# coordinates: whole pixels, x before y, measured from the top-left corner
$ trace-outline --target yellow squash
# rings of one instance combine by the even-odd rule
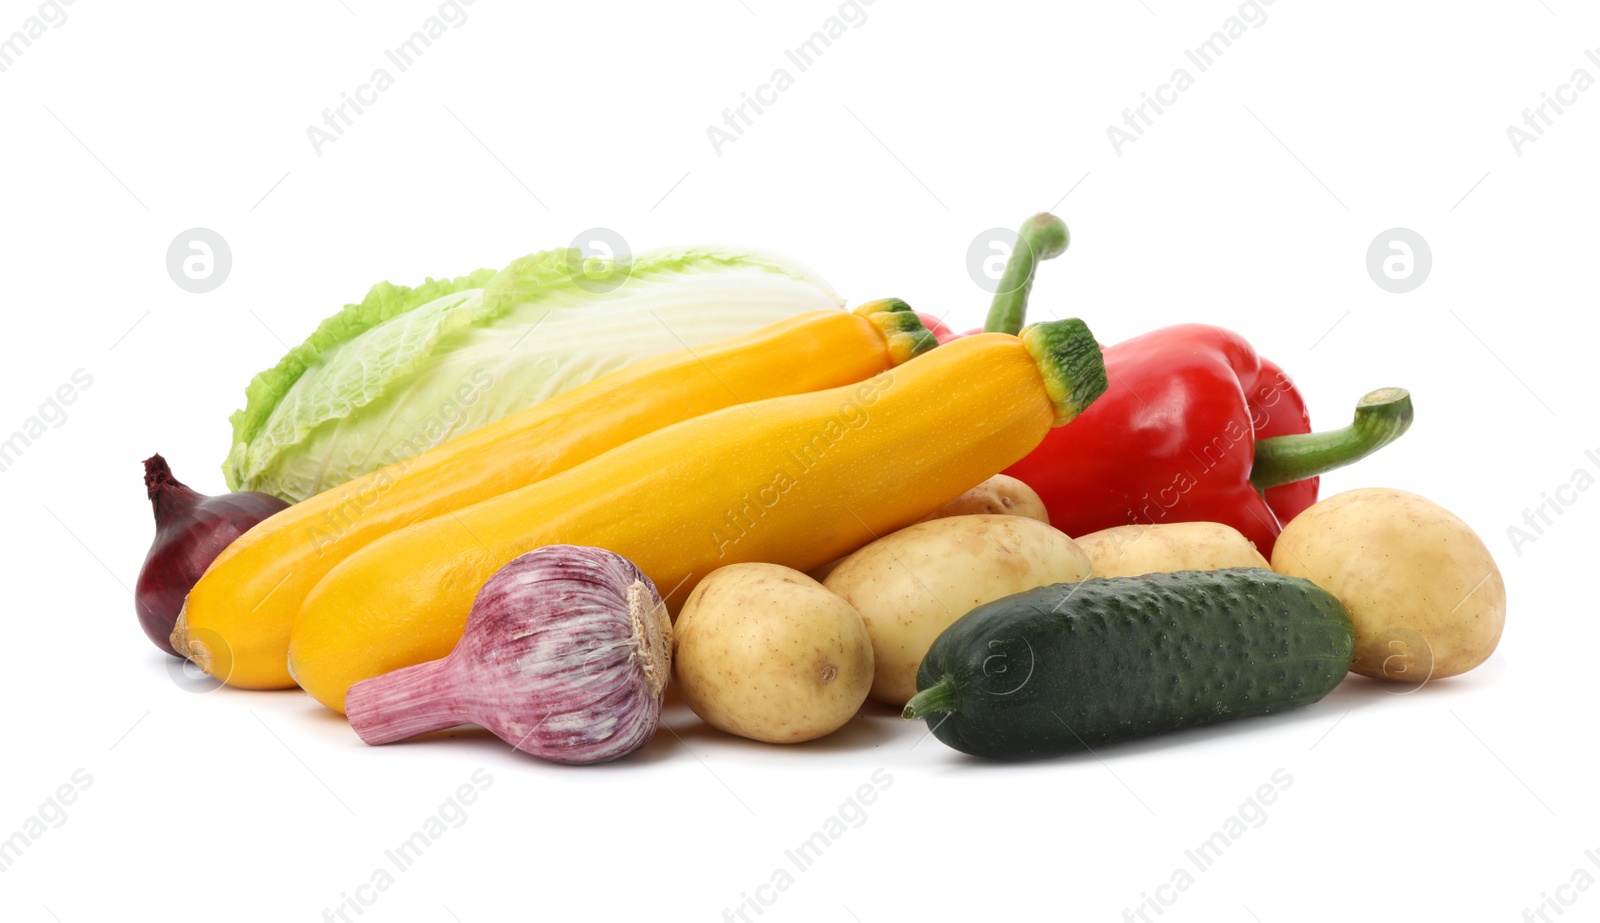
[[[1020,336],[985,334],[955,340],[907,364],[858,384],[728,408],[656,431],[549,479],[387,535],[346,559],[316,586],[294,624],[289,666],[302,687],[326,706],[342,712],[347,691],[354,682],[446,655],[457,644],[477,590],[504,564],[533,548],[560,543],[597,546],[625,555],[650,576],[675,612],[698,580],[722,564],[766,561],[806,571],[919,519],[1029,453],[1053,426],[1067,422],[1105,389],[1105,373],[1098,345],[1080,320],[1031,326]]]
[[[542,480],[664,426],[739,404],[859,382],[893,367],[935,344],[906,303],[892,299],[865,304],[853,311],[816,311],[789,318],[748,334],[638,362],[509,417],[298,503],[247,531],[218,557],[189,595],[172,637],[174,647],[216,678],[244,689],[292,688],[287,658],[291,626],[314,585],[340,562],[373,541],[402,528]]]

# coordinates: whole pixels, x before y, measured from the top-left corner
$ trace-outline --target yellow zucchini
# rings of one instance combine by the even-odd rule
[[[404,527],[540,481],[658,428],[747,402],[860,382],[934,346],[934,341],[906,303],[891,298],[862,305],[853,312],[826,310],[798,315],[741,336],[635,363],[514,415],[298,503],[250,529],[221,554],[191,591],[172,637],[174,647],[212,675],[237,687],[259,689],[293,687],[286,661],[291,627],[309,592],[336,565],[369,543]]]
[[[458,641],[476,591],[497,569],[529,549],[559,543],[599,546],[630,558],[655,582],[675,612],[697,580],[721,565],[755,561],[810,569],[915,521],[1028,454],[1053,426],[1069,421],[1105,389],[1106,377],[1099,348],[1083,322],[1074,319],[1031,326],[1020,336],[984,334],[958,339],[900,367],[854,385],[727,408],[648,434],[554,477],[392,533],[344,560],[315,587],[294,624],[289,666],[303,689],[338,712],[352,683],[396,669],[445,656]]]

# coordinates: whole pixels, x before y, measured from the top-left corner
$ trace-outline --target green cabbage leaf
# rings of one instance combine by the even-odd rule
[[[223,468],[230,489],[264,491],[294,503],[504,417],[641,359],[738,335],[804,311],[844,307],[838,295],[809,269],[786,259],[741,250],[693,247],[658,250],[619,260],[585,257],[576,249],[549,250],[520,258],[499,272],[487,269],[453,279],[429,279],[412,289],[383,282],[372,287],[365,299],[324,320],[308,339],[248,384],[245,407],[232,415],[233,442]]]

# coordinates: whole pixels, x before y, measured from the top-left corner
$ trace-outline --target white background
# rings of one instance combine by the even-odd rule
[[[1505,130],[1583,67],[1599,79],[1600,14],[1574,0],[1450,4],[1280,0],[1204,74],[1183,58],[1239,8],[1230,2],[938,3],[880,0],[804,74],[783,58],[839,8],[831,2],[513,3],[482,0],[320,157],[305,134],[438,7],[421,0],[126,4],[80,0],[0,76],[0,257],[5,295],[0,432],[18,427],[78,368],[94,378],[66,416],[1,475],[8,653],[0,678],[7,742],[0,768],[0,838],[11,835],[80,767],[94,781],[0,879],[4,920],[76,923],[151,915],[275,921],[325,919],[480,766],[494,782],[420,861],[353,919],[482,922],[505,919],[735,919],[744,900],[748,920],[1125,919],[1279,768],[1294,780],[1254,827],[1158,919],[1275,923],[1356,917],[1515,921],[1560,893],[1568,919],[1600,916],[1600,893],[1563,890],[1600,842],[1591,765],[1597,624],[1587,592],[1600,492],[1581,493],[1537,540],[1515,549],[1506,529],[1600,458],[1594,399],[1597,90],[1587,91],[1518,155]],[[1321,427],[1343,425],[1359,394],[1392,383],[1416,394],[1415,430],[1383,455],[1325,478],[1324,493],[1381,484],[1422,492],[1471,522],[1501,561],[1511,608],[1500,651],[1479,671],[1404,695],[1357,678],[1309,709],[1038,764],[998,767],[963,758],[886,711],[871,711],[829,740],[779,750],[715,734],[679,706],[647,749],[618,764],[580,770],[543,764],[478,733],[376,750],[301,693],[194,692],[139,633],[129,592],[152,531],[138,463],[159,450],[194,487],[213,493],[245,381],[368,285],[494,267],[603,225],[635,247],[716,241],[776,249],[814,266],[851,302],[893,295],[972,327],[988,301],[965,267],[973,236],[1051,208],[1073,228],[1071,251],[1040,273],[1033,317],[1082,315],[1108,344],[1170,322],[1205,321],[1239,329],[1297,378]],[[210,295],[181,292],[164,269],[169,241],[194,226],[213,228],[232,244],[232,275]],[[1364,267],[1373,236],[1402,225],[1432,244],[1432,276],[1406,296],[1380,291]],[[893,782],[813,867],[797,873],[785,858],[881,768]],[[1183,65],[1196,83],[1119,157],[1105,131]],[[785,65],[796,83],[719,156],[705,130]],[[0,37],[39,7],[4,0]],[[783,866],[795,876],[787,891],[759,890]]]

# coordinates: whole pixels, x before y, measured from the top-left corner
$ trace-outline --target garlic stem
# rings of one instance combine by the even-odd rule
[[[400,669],[376,678],[355,684],[347,694],[347,712],[352,727],[364,742],[374,745],[389,743],[422,734],[470,723],[469,705],[459,693],[460,684],[452,680],[448,657]]]

